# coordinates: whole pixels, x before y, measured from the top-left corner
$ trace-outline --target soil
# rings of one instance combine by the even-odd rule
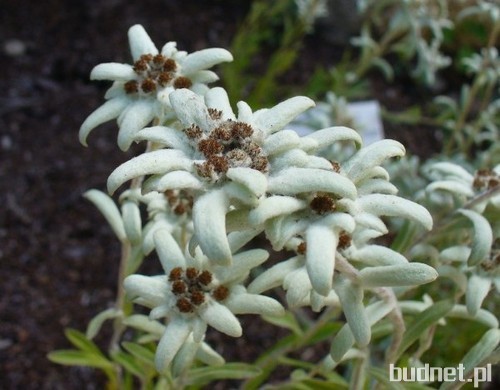
[[[62,332],[65,326],[83,330],[94,315],[114,303],[119,246],[98,211],[80,195],[89,188],[104,189],[107,176],[118,164],[133,156],[134,150],[124,155],[116,146],[116,127],[113,122],[103,126],[91,136],[89,149],[82,147],[76,138],[79,126],[89,113],[101,104],[107,83],[90,83],[88,74],[94,65],[104,62],[129,62],[126,31],[133,24],[142,23],[155,42],[177,40],[179,48],[190,51],[211,47],[229,47],[231,39],[249,7],[249,1],[205,1],[181,0],[127,2],[123,0],[80,1],[60,0],[33,1],[25,0],[0,0],[0,44],[4,46],[0,54],[0,173],[0,268],[2,277],[0,287],[0,389],[94,389],[103,387],[103,378],[90,369],[61,367],[46,360],[48,351],[70,347]],[[253,318],[248,320],[246,344],[221,337],[222,344],[218,349],[230,360],[255,358],[262,335],[262,324]],[[332,61],[321,37],[308,38],[308,44],[298,66],[302,75],[312,74],[318,63]],[[423,155],[436,148],[434,135],[430,133],[417,141],[410,131],[390,134],[404,141],[410,150]],[[268,340],[275,340],[276,334],[265,333]]]

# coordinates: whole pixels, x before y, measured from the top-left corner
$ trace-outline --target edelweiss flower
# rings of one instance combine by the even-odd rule
[[[163,373],[190,336],[198,344],[203,338],[208,325],[233,337],[241,337],[242,327],[234,314],[282,315],[284,309],[278,302],[271,298],[261,295],[248,293],[242,283],[248,277],[250,270],[264,262],[268,257],[268,253],[260,248],[235,254],[231,266],[215,266],[197,248],[193,257],[184,253],[167,230],[158,230],[154,235],[156,249],[166,275],[151,276],[132,275],[125,278],[124,285],[127,292],[137,303],[151,308],[150,319],[166,317],[170,320],[156,350],[156,368]],[[245,243],[233,241],[234,252]]]
[[[170,97],[173,110],[184,127],[182,131],[171,127],[159,126],[144,129],[138,132],[136,139],[150,141],[167,149],[155,150],[132,159],[116,169],[108,178],[108,189],[112,194],[123,182],[145,175],[153,175],[143,184],[143,190],[153,190],[161,192],[176,188],[194,191],[193,216],[195,235],[204,253],[219,264],[229,264],[231,260],[226,235],[226,214],[231,207],[250,208],[255,207],[266,193],[292,197],[299,193],[323,191],[341,197],[356,198],[356,189],[352,182],[336,172],[330,162],[323,158],[308,154],[305,150],[317,148],[319,142],[330,142],[352,136],[355,131],[348,129],[336,133],[328,139],[301,138],[292,130],[282,130],[294,117],[314,104],[308,97],[294,97],[270,109],[259,110],[253,113],[245,102],[238,102],[238,117],[233,113],[226,92],[221,88],[210,89],[203,98],[186,89],[173,92]]]
[[[262,200],[249,214],[249,221],[255,225],[265,224],[265,231],[275,250],[280,250],[286,247],[300,254],[305,254],[305,267],[301,268],[309,277],[309,283],[315,292],[325,297],[331,293],[335,266],[336,253],[355,259],[366,265],[386,265],[407,262],[404,257],[387,248],[370,245],[368,250],[362,249],[369,240],[385,234],[389,231],[379,216],[398,216],[415,220],[429,230],[432,225],[432,218],[425,208],[408,200],[394,196],[397,190],[388,180],[388,174],[380,165],[385,159],[403,154],[405,149],[397,141],[383,140],[360,150],[347,161],[341,164],[335,162],[331,163],[338,175],[357,189],[357,197],[341,197],[337,194],[315,191],[297,193],[292,196],[270,196]],[[351,140],[360,143],[359,136],[352,130],[342,127],[335,127],[321,130],[302,138],[317,140],[314,152],[327,147],[337,140]],[[303,283],[302,299],[310,293]]]
[[[189,54],[183,51],[177,51],[175,42],[169,42],[159,51],[141,25],[135,25],[129,29],[128,35],[131,53],[134,61],[133,65],[117,63],[106,63],[98,65],[92,70],[90,78],[94,80],[113,80],[113,84],[106,94],[107,101],[87,118],[80,128],[79,137],[81,143],[85,145],[87,137],[92,130],[99,125],[110,120],[117,118],[119,127],[118,144],[122,150],[127,150],[130,146],[137,131],[145,127],[155,118],[159,123],[172,118],[172,113],[169,106],[168,96],[174,89],[189,88],[198,93],[204,93],[207,89],[206,84],[218,80],[217,75],[207,69],[221,62],[232,61],[232,56],[227,50],[220,48],[206,49]]]

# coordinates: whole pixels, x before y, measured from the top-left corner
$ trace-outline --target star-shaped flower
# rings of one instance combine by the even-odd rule
[[[122,150],[127,150],[133,141],[135,134],[155,119],[158,124],[173,118],[168,97],[173,90],[183,88],[188,88],[198,93],[204,93],[208,89],[207,84],[218,80],[217,74],[206,69],[222,62],[232,61],[232,56],[227,50],[220,48],[209,48],[189,54],[183,51],[178,51],[175,42],[167,42],[160,53],[149,36],[141,25],[133,25],[128,32],[130,48],[134,64],[108,63],[97,65],[91,72],[91,80],[112,80],[114,83],[105,96],[107,101],[87,118],[80,128],[79,137],[81,143],[86,145],[86,140],[90,132],[99,125],[110,120],[117,118],[119,127],[118,144]]]
[[[268,253],[260,249],[256,249],[234,254],[232,266],[215,266],[197,249],[194,256],[184,253],[167,230],[158,230],[154,235],[156,249],[166,274],[156,276],[132,275],[125,278],[124,285],[127,292],[138,304],[151,308],[150,319],[166,317],[170,320],[156,350],[156,366],[159,371],[164,372],[188,338],[192,336],[194,342],[198,343],[203,339],[207,325],[236,338],[242,336],[242,328],[235,314],[283,315],[284,308],[274,299],[261,295],[248,293],[242,283],[248,277],[250,270],[264,262],[268,257]],[[234,248],[241,246],[234,243]]]
[[[108,178],[108,191],[112,193],[123,183],[136,177],[151,175],[144,183],[143,190],[163,192],[172,189],[188,189],[194,192],[193,217],[195,235],[203,251],[208,257],[221,264],[229,264],[231,260],[226,237],[226,215],[231,208],[243,209],[255,207],[266,193],[289,196],[309,191],[323,191],[342,197],[355,198],[356,190],[353,183],[336,172],[328,160],[309,154],[304,150],[318,146],[318,141],[312,138],[300,138],[294,131],[282,129],[296,116],[315,104],[311,99],[304,97],[291,98],[270,109],[264,109],[253,112],[245,102],[238,102],[238,116],[233,112],[226,92],[221,88],[213,88],[202,97],[185,89],[174,91],[170,96],[172,107],[182,126],[182,130],[173,127],[157,126],[144,129],[138,132],[136,139],[149,141],[163,148],[151,151],[132,159],[118,167]]]

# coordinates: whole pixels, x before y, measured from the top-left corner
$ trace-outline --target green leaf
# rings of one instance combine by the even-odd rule
[[[154,367],[154,359],[155,355],[153,351],[141,345],[131,342],[121,342],[122,347],[135,357],[145,363],[146,363],[152,367]]]
[[[328,381],[323,381],[315,379],[306,379],[300,382],[306,385],[312,390],[341,390],[348,389],[348,384],[342,379],[341,381],[335,382],[330,380]]]
[[[291,330],[295,335],[302,336],[303,332],[293,313],[291,312],[286,312],[286,314],[282,316],[261,316],[265,321],[271,324]]]
[[[385,386],[382,387],[385,388],[393,390],[405,390],[405,386],[402,384],[394,381],[390,381],[388,374],[385,370],[378,368],[374,367],[370,367],[368,370],[368,374],[380,384]]]
[[[113,367],[113,363],[109,361],[101,355],[97,355],[86,351],[70,350],[59,350],[50,352],[47,356],[49,360],[55,363],[72,366],[84,366],[98,368],[105,370],[112,369]]]
[[[343,325],[342,323],[338,322],[328,322],[317,328],[314,333],[312,333],[305,344],[306,345],[313,345],[330,338],[338,332]]]
[[[310,370],[314,368],[315,364],[308,362],[291,358],[286,357],[282,357],[278,359],[280,364],[298,368],[301,368],[306,370]]]
[[[222,366],[196,368],[189,370],[186,376],[186,384],[191,385],[204,385],[216,380],[231,379],[246,379],[255,377],[261,373],[261,369],[254,365],[242,363],[228,363]]]
[[[104,357],[102,353],[95,343],[90,340],[82,333],[74,329],[68,328],[65,330],[65,334],[68,340],[77,348],[83,351],[87,352]]]
[[[103,311],[94,317],[89,323],[87,327],[86,334],[87,339],[91,340],[98,334],[103,324],[107,320],[117,318],[123,314],[121,310],[117,310],[116,308],[110,308]]]
[[[464,365],[466,373],[470,372],[473,368],[479,366],[483,360],[487,359],[493,352],[500,343],[500,329],[489,329],[483,336],[470,350],[464,357],[461,362]]]
[[[112,359],[123,367],[132,374],[140,378],[145,378],[145,371],[143,367],[138,363],[132,355],[126,353],[121,351],[118,351],[112,354]]]
[[[408,328],[403,337],[403,339],[397,353],[398,358],[405,351],[430,327],[446,315],[453,307],[453,301],[444,300],[436,303],[427,309],[418,314]]]

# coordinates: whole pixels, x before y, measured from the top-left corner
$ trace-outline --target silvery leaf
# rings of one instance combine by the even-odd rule
[[[384,287],[407,286],[414,286],[431,282],[437,278],[438,274],[434,268],[426,264],[420,263],[408,263],[406,264],[401,264],[384,266],[370,267],[366,267],[359,272],[360,283],[365,287]]]
[[[471,275],[469,278],[466,291],[466,305],[467,309],[471,316],[475,316],[480,308],[490,289],[492,283],[491,278],[487,278],[476,275]]]
[[[294,212],[307,207],[308,205],[306,202],[290,196],[272,196],[262,200],[257,207],[252,210],[249,214],[249,221],[255,226],[262,224],[267,220],[280,215],[287,214],[291,214]]]
[[[292,167],[281,171],[278,175],[269,177],[268,191],[275,194],[286,195],[294,195],[299,193],[317,191],[332,193],[351,199],[355,199],[357,192],[356,188],[350,180],[343,176],[335,172],[306,168],[298,168]]]
[[[357,202],[365,212],[370,212],[376,215],[393,216],[391,217],[397,216],[407,218],[415,221],[419,223],[428,230],[432,229],[433,221],[431,216],[426,208],[414,202],[394,195],[374,194],[371,194],[360,197]]]
[[[127,236],[128,240],[134,245],[140,244],[142,237],[142,222],[141,217],[140,210],[136,202],[132,201],[125,201],[122,205],[122,215],[124,226]]]
[[[193,221],[195,234],[201,249],[205,255],[217,264],[222,265],[230,265],[232,260],[232,255],[227,238],[226,231],[225,217],[229,207],[229,200],[224,190],[218,189],[206,193],[200,196],[194,204],[193,209]]]
[[[177,353],[185,342],[191,332],[190,328],[184,319],[179,317],[174,317],[168,324],[164,333],[157,347],[155,357],[155,366],[160,373],[165,373]]]
[[[459,209],[458,212],[468,218],[473,223],[474,231],[472,242],[472,246],[470,255],[468,259],[468,263],[470,266],[478,264],[489,257],[490,251],[493,241],[493,236],[491,228],[488,221],[481,215],[473,211],[464,209]]]
[[[85,192],[83,196],[94,204],[99,210],[103,215],[111,227],[113,231],[120,241],[124,241],[127,237],[124,226],[121,214],[118,208],[113,200],[106,194],[98,190],[93,189]]]
[[[87,137],[93,129],[102,124],[113,119],[117,118],[130,103],[129,99],[125,97],[117,97],[107,101],[88,116],[80,127],[79,134],[79,140],[82,145],[87,146]]]
[[[185,257],[181,249],[168,230],[159,227],[154,233],[153,236],[155,247],[158,256],[166,275],[168,275],[172,269],[178,267],[185,268],[186,264]]]
[[[113,171],[109,177],[107,182],[108,192],[112,194],[124,183],[134,178],[146,175],[165,173],[175,170],[190,170],[192,164],[191,160],[187,159],[183,153],[179,151],[168,149],[162,149],[142,154],[133,158],[122,164]]]
[[[335,279],[334,288],[339,297],[345,317],[356,342],[361,346],[366,346],[370,342],[371,334],[370,327],[363,302],[363,289],[360,285],[355,285],[348,280],[343,278]]]

